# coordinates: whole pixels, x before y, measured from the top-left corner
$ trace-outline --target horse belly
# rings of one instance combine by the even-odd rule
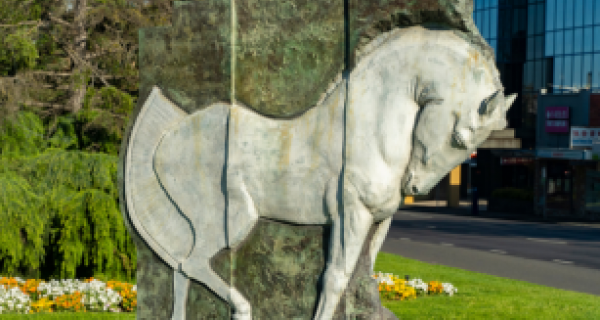
[[[232,107],[230,122],[228,168],[228,182],[243,183],[253,202],[259,216],[299,224],[329,224],[330,219],[324,198],[328,181],[339,176],[342,163],[342,139],[343,99],[334,99],[309,111],[300,117],[292,120],[269,119],[240,107]]]

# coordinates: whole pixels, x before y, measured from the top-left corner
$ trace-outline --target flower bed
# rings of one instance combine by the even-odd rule
[[[51,280],[47,282],[36,279],[24,280],[18,277],[12,278],[0,277],[0,314],[15,313],[76,312],[98,311],[121,312],[133,312],[137,304],[136,285],[114,281],[103,282],[93,278],[82,280]]]
[[[114,281],[103,282],[93,278],[82,280],[52,280],[48,282],[35,279],[24,280],[19,278],[12,278],[0,277],[0,314],[17,313],[85,312],[89,311],[130,312],[134,311],[137,305],[137,297],[136,286],[126,283]],[[383,273],[379,272],[371,277],[378,281],[381,298],[387,300],[403,300],[414,299],[418,296],[426,295],[445,294],[451,296],[458,291],[452,284],[433,281],[426,283],[420,279],[404,280],[390,273]]]
[[[408,275],[406,281],[390,273],[383,273],[379,272],[371,277],[378,281],[380,295],[382,299],[389,300],[401,300],[416,299],[416,296],[441,294],[444,293],[451,296],[458,291],[451,283],[441,283],[437,281],[432,281],[426,283],[419,279],[408,280]]]

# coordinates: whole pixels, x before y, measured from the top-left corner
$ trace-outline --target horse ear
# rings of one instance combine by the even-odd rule
[[[505,112],[500,115],[501,118],[495,122],[495,130],[502,130],[506,128],[507,124],[507,122],[505,118]],[[516,99],[517,98],[517,94],[513,94],[506,97],[505,98],[505,111],[507,111],[512,105]]]
[[[488,116],[497,108],[502,106],[502,97],[501,90],[497,90],[489,97],[484,100],[481,105],[479,109],[479,114],[483,116],[484,115],[488,115]]]
[[[510,109],[510,108],[515,101],[517,97],[517,93],[510,95],[509,96],[505,98],[505,104],[506,110]]]

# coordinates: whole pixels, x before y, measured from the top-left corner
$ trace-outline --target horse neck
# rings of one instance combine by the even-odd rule
[[[371,154],[375,157],[379,153],[388,164],[393,164],[399,170],[408,163],[408,156],[412,148],[412,134],[419,109],[418,105],[414,100],[414,93],[412,89],[412,81],[416,76],[414,70],[402,70],[403,66],[411,64],[400,61],[379,61],[379,57],[370,57],[374,63],[367,61],[352,71],[349,77],[346,111],[346,151],[347,159],[357,167],[368,166],[371,161],[379,161],[374,158],[370,159],[364,154]]]
[[[378,57],[368,57],[364,63],[351,71],[349,78],[346,107],[347,121],[351,126],[368,127],[376,131],[382,120],[392,117],[404,117],[414,122],[420,109],[415,99],[415,92],[419,76],[418,71],[412,67],[413,61],[401,57],[396,61],[374,61]],[[405,135],[411,133],[413,128],[406,127]],[[373,96],[373,92],[378,93]]]

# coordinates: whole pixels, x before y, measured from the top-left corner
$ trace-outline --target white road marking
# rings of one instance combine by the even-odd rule
[[[556,244],[567,244],[567,242],[563,241],[552,240],[544,239],[531,238],[527,238],[527,240],[541,242]]]
[[[506,251],[501,250],[497,249],[494,249],[490,250],[491,252],[501,254],[506,254]]]
[[[560,222],[559,225],[572,226],[583,227],[596,228],[600,228],[600,225],[582,224],[578,223],[566,222]]]
[[[553,259],[553,261],[558,263],[565,264],[573,264],[573,262],[572,261],[568,261],[559,259]]]
[[[444,246],[454,246],[454,245],[450,243],[446,243],[442,242],[440,244]]]
[[[410,241],[412,239],[408,238],[400,238],[400,240]]]

